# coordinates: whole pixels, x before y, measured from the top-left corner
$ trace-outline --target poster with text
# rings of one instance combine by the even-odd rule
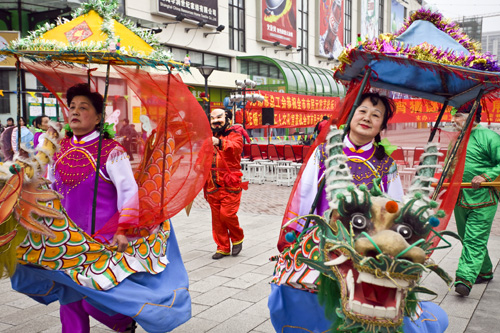
[[[374,39],[378,34],[379,28],[378,24],[379,18],[379,0],[361,0],[361,37],[364,41],[366,37],[369,39]]]
[[[297,13],[296,0],[261,0],[262,33],[261,40],[272,42],[278,42],[283,46],[291,45],[293,47],[297,47],[297,39],[296,32],[297,34],[296,17]]]
[[[319,55],[324,57],[337,59],[343,49],[344,39],[344,0],[325,0],[319,2]]]
[[[396,0],[392,0],[391,9],[391,33],[394,33],[398,31],[403,26],[405,17],[404,18],[405,7],[400,3]]]

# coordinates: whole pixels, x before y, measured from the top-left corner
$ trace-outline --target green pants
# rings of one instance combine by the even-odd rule
[[[492,277],[492,263],[489,256],[487,246],[492,224],[497,208],[497,203],[496,205],[480,208],[468,209],[456,206],[454,210],[458,233],[463,240],[463,248],[456,273],[456,277],[466,280],[470,283],[469,288],[473,285],[479,274],[483,277],[488,278]]]

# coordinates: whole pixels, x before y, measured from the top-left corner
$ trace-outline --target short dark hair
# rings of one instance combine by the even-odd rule
[[[48,116],[44,115],[40,116],[37,116],[33,121],[33,123],[32,123],[35,128],[39,128],[40,124],[41,125],[44,118],[49,118]]]
[[[68,107],[69,107],[74,97],[79,96],[84,96],[88,98],[91,102],[96,111],[97,114],[103,114],[103,106],[104,104],[103,97],[100,93],[96,92],[92,92],[89,85],[85,83],[81,83],[73,86],[68,89],[66,95],[67,103]]]
[[[327,120],[330,118],[327,116],[323,116],[322,120],[323,118],[323,120]]]
[[[123,120],[128,126],[129,122],[129,119],[128,118],[124,118]]]
[[[80,83],[82,84],[77,84],[69,88],[66,93],[67,105],[69,107],[74,97],[79,96],[84,96],[88,98],[91,102],[96,111],[97,114],[102,115],[103,111],[104,102],[103,97],[100,93],[96,92],[92,92],[89,85],[85,83]],[[72,131],[66,131],[66,136],[70,137],[73,135]],[[110,138],[108,132],[104,132],[104,138]],[[100,124],[96,125],[96,130],[100,130]]]
[[[15,120],[11,117],[9,117],[8,119],[7,117],[7,121],[15,122],[13,121]]]

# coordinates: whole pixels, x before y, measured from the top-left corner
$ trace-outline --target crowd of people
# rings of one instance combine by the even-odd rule
[[[32,126],[28,126],[28,123],[24,117],[19,117],[19,126],[15,124],[14,118],[9,117],[4,127],[0,120],[0,161],[11,161],[15,153],[19,153],[19,143],[29,149],[37,147],[39,143],[39,137],[48,130],[48,125],[50,117],[44,115],[33,118]],[[139,134],[135,129],[134,125],[130,124],[128,119],[122,119],[122,124],[118,133],[118,139],[122,144],[129,156],[132,162],[134,158],[133,152],[138,152],[136,147],[134,151],[131,147],[135,144],[137,147]],[[21,135],[19,137],[19,127]]]

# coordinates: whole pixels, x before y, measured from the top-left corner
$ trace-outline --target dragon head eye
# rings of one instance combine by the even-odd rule
[[[412,237],[413,233],[412,228],[406,225],[402,224],[397,226],[396,230],[405,240],[409,240]]]
[[[366,228],[367,224],[367,219],[364,215],[359,213],[356,213],[351,216],[351,223],[355,229],[362,229]]]

